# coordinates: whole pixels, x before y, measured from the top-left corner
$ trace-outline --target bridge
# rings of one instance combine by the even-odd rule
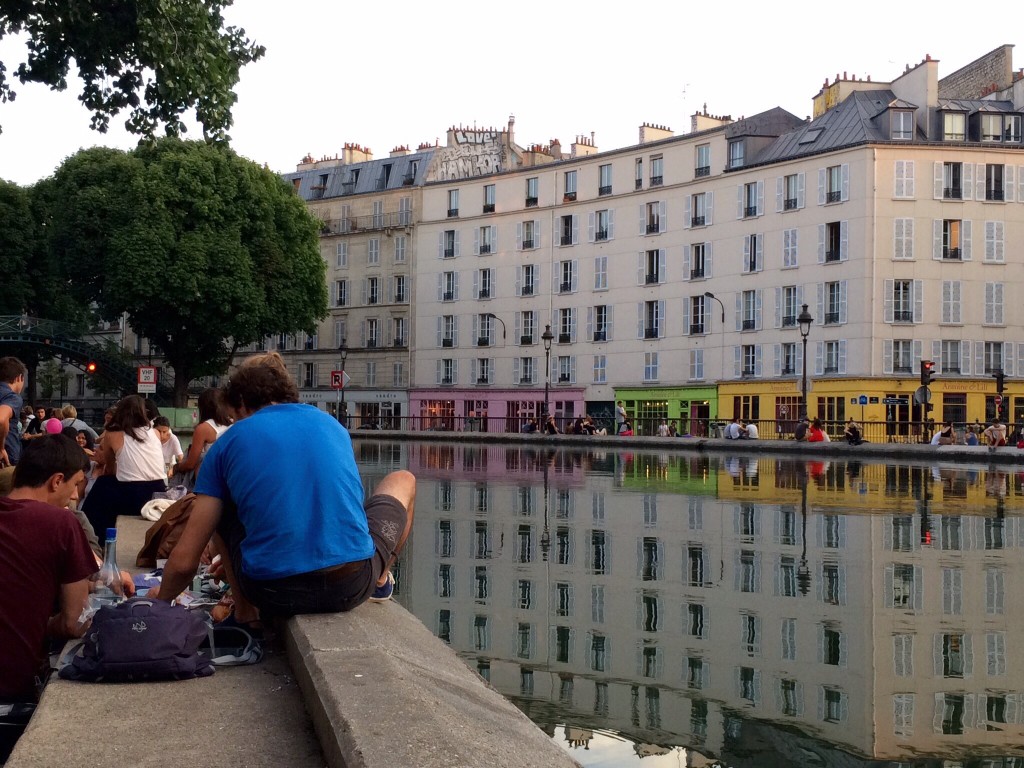
[[[85,334],[77,327],[54,320],[32,317],[27,315],[0,315],[0,355],[15,353],[16,348],[29,349],[39,352],[41,360],[52,356],[85,372],[107,380],[123,395],[132,394],[137,391],[137,366],[146,361],[118,354],[118,349],[88,341]],[[169,381],[159,381],[154,399],[160,402],[172,403],[173,391]],[[95,364],[95,370],[90,370],[90,363]],[[172,373],[162,369],[161,373]]]

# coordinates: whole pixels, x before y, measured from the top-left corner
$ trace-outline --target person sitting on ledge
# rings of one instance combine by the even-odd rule
[[[936,432],[931,440],[931,445],[951,445],[955,443],[955,433],[951,421],[946,421]]]
[[[831,441],[827,433],[824,429],[821,420],[817,418],[812,422],[807,435],[807,442],[823,442],[827,443]]]
[[[807,435],[810,423],[808,418],[804,417],[803,419],[799,420],[794,430],[794,439],[797,441],[807,441]]]
[[[844,436],[849,444],[854,445],[859,445],[864,442],[861,428],[859,426],[855,420],[851,417],[844,431]]]
[[[967,425],[965,433],[965,445],[971,446],[975,446],[979,445],[979,439],[977,434],[973,425]]]
[[[984,430],[983,434],[990,448],[995,448],[1007,445],[1007,431],[1006,426],[997,417],[990,426]]]
[[[313,406],[299,403],[298,390],[280,355],[275,352],[248,357],[235,371],[224,390],[225,402],[234,413],[236,423],[211,446],[199,470],[191,515],[177,546],[171,551],[159,589],[148,594],[170,602],[190,583],[211,536],[234,597],[234,622],[251,626],[259,619],[351,610],[367,600],[383,602],[391,598],[395,583],[390,571],[412,528],[416,483],[412,473],[400,469],[384,477],[366,502],[349,434],[333,417]],[[287,471],[276,471],[286,459]]]
[[[746,433],[739,425],[737,417],[733,417],[728,425],[725,427],[724,434],[724,439],[741,439],[741,432]]]

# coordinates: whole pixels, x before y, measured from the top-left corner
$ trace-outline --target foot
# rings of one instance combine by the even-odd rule
[[[383,584],[377,586],[372,594],[368,599],[372,602],[388,602],[392,597],[395,586],[395,580],[392,573],[388,571]]]

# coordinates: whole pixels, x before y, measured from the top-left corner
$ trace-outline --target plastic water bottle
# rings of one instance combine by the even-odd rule
[[[116,560],[116,528],[107,528],[103,562],[94,582],[94,588],[91,599],[97,609],[104,606],[114,606],[125,600],[124,596],[120,573]]]

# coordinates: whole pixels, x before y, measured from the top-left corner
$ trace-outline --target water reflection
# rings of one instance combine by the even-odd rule
[[[624,741],[634,756],[669,755],[680,765],[950,766],[1024,767],[1024,750],[1010,748],[1024,737],[1024,661],[1011,652],[1024,619],[1006,590],[1021,579],[1023,473],[964,466],[915,466],[515,447],[359,442],[356,447],[367,483],[400,465],[419,476],[416,529],[402,564],[402,603],[585,765],[628,765],[621,756],[602,759],[602,732],[620,753]]]

